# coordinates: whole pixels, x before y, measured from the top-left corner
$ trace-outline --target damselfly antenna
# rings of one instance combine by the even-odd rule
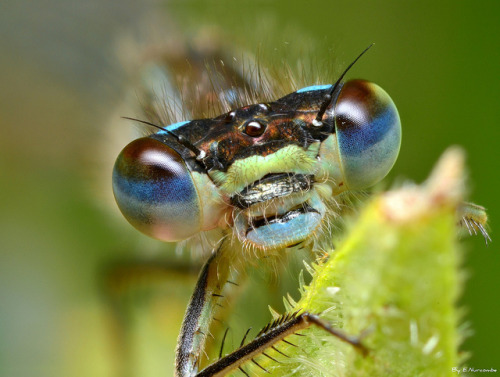
[[[200,150],[190,142],[181,136],[175,134],[167,129],[157,125],[148,121],[141,120],[136,118],[126,117],[124,115],[123,119],[131,120],[132,121],[136,121],[153,127],[165,132],[170,135],[174,137],[178,142],[193,152],[197,157],[203,154],[201,150]]]
[[[330,104],[333,98],[333,94],[342,80],[346,74],[350,69],[375,43],[371,43],[363,52],[361,52],[358,56],[344,71],[332,87],[329,93],[325,96],[325,100],[321,106],[319,111],[314,121],[313,122],[315,126],[321,126],[322,124],[321,120],[327,108]]]

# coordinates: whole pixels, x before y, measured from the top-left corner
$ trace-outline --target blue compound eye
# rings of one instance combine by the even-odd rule
[[[142,232],[152,237],[165,241],[176,241],[185,239],[200,231],[202,220],[200,205],[200,200],[190,172],[180,155],[170,147],[153,138],[145,137],[132,142],[125,147],[116,160],[113,173],[113,189],[116,201],[125,218],[135,227]]]
[[[395,162],[399,152],[401,141],[401,128],[400,119],[396,108],[392,100],[384,90],[375,84],[361,80],[352,80],[345,83],[338,97],[334,111],[336,132],[342,171],[347,187],[354,190],[368,188],[383,179],[391,169]]]

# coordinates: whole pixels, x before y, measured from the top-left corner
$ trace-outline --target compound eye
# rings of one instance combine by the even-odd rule
[[[384,178],[391,169],[395,162],[399,152],[401,141],[401,125],[398,112],[392,100],[384,90],[375,84],[362,80],[352,80],[345,83],[337,99],[334,112],[337,139],[341,164],[345,182],[349,189],[362,189],[370,187]]]
[[[200,231],[202,219],[200,207],[200,199],[191,175],[184,161],[178,153],[168,146],[157,140],[149,137],[145,137],[132,142],[125,147],[117,158],[113,172],[113,189],[116,201],[125,218],[136,228],[147,235],[165,241],[176,241],[185,239]]]

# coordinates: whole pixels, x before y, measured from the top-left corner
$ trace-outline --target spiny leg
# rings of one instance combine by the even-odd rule
[[[261,354],[273,359],[264,352],[269,348],[273,348],[281,354],[286,356],[274,347],[277,342],[282,341],[293,344],[285,340],[285,338],[299,331],[314,325],[326,331],[336,337],[350,344],[360,350],[363,354],[367,354],[367,349],[362,345],[359,338],[349,336],[334,328],[327,322],[323,320],[316,315],[306,312],[300,314],[294,313],[282,316],[265,327],[257,336],[254,340],[215,362],[196,374],[196,377],[202,377],[223,376],[235,369],[239,369],[246,374],[242,367],[245,362],[251,361],[260,368],[268,372],[253,359]]]
[[[178,340],[175,362],[175,377],[184,377],[193,376],[197,371],[201,353],[204,351],[207,338],[209,334],[210,325],[219,306],[219,301],[222,297],[221,292],[224,286],[228,281],[230,269],[230,252],[223,243],[218,249],[208,260],[203,267],[198,279],[197,283],[186,312]]]
[[[459,225],[462,229],[467,230],[470,235],[477,235],[478,231],[481,233],[485,240],[486,244],[492,241],[486,229],[488,219],[485,208],[476,204],[467,202],[463,202],[458,209]]]

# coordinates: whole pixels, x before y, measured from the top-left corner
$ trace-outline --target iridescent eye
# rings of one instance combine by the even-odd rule
[[[394,164],[399,152],[401,141],[401,125],[397,110],[392,100],[384,90],[375,84],[361,80],[353,80],[345,83],[338,97],[334,111],[336,131],[341,165],[345,182],[349,189],[363,189],[373,185],[385,177]]]
[[[113,189],[115,198],[122,213],[131,224],[145,234],[164,241],[175,241],[185,239],[198,232],[202,226],[202,219],[200,199],[191,174],[181,156],[171,148],[158,140],[149,137],[145,137],[134,141],[125,147],[118,157],[114,167],[113,176]]]
[[[257,121],[253,120],[254,121],[251,121],[246,124],[244,132],[248,135],[252,137],[258,137],[262,135],[265,131],[266,130],[266,126],[262,124]]]

